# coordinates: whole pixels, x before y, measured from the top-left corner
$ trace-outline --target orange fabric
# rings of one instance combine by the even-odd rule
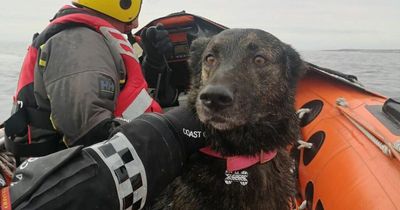
[[[1,189],[0,190],[0,204],[1,210],[11,210],[11,201],[9,191],[9,187],[5,187]]]
[[[349,106],[345,109],[353,114],[358,121],[367,122],[370,127],[385,138],[389,143],[400,139],[398,135],[394,134],[369,111],[366,107],[382,106],[386,99],[385,97],[359,89],[324,75],[312,70],[301,80],[298,86],[296,100],[296,109],[300,108],[306,103],[313,100],[321,100],[324,104],[322,110],[316,119],[301,129],[304,140],[308,140],[313,134],[319,131],[325,132],[325,139],[319,151],[308,165],[303,164],[304,148],[300,153],[299,178],[299,191],[305,199],[305,188],[310,181],[314,185],[312,210],[319,200],[322,204],[324,209],[400,209],[400,162],[395,158],[385,156],[381,150],[374,144],[355,126],[345,117],[336,104],[337,98],[344,98]]]
[[[162,23],[165,27],[178,26],[186,25],[191,23],[194,21],[194,17],[189,15],[184,15],[186,16],[181,16],[169,17],[158,20],[155,21],[154,25],[157,25],[157,23]]]
[[[169,34],[169,39],[170,37],[171,41],[175,43],[176,42],[183,42],[187,41],[187,34],[185,32],[182,32],[178,33],[173,33]]]

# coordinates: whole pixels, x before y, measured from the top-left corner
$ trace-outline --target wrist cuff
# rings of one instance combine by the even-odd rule
[[[142,67],[144,70],[145,71],[154,71],[163,72],[167,65],[164,59],[152,59],[151,57],[145,56],[145,57],[142,63]]]

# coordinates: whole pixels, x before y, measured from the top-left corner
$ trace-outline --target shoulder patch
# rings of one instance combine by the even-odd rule
[[[115,90],[115,85],[112,79],[106,78],[99,78],[99,94],[100,98],[105,98],[110,100],[114,100]]]

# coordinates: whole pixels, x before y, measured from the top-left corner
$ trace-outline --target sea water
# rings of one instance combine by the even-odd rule
[[[322,67],[333,69],[347,74],[351,74],[357,76],[359,81],[366,87],[371,90],[390,97],[400,97],[400,50],[363,50],[309,51],[300,51],[299,52],[304,60]],[[6,119],[10,113],[12,102],[12,97],[15,92],[20,69],[27,47],[25,43],[0,43],[0,122]]]
[[[368,89],[390,97],[400,97],[400,50],[327,50],[323,51],[299,51],[304,60],[322,67],[328,68],[356,76],[361,83]]]
[[[19,73],[22,62],[27,49],[26,44],[22,43],[18,43],[10,42],[4,43],[0,42],[0,123],[7,119],[10,115],[12,104],[12,98],[16,90]]]

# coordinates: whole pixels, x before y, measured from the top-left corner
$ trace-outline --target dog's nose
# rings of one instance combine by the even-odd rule
[[[233,101],[233,93],[227,88],[223,86],[219,85],[208,85],[200,92],[199,97],[202,103],[202,104],[211,109],[222,109],[231,105],[232,105]]]

